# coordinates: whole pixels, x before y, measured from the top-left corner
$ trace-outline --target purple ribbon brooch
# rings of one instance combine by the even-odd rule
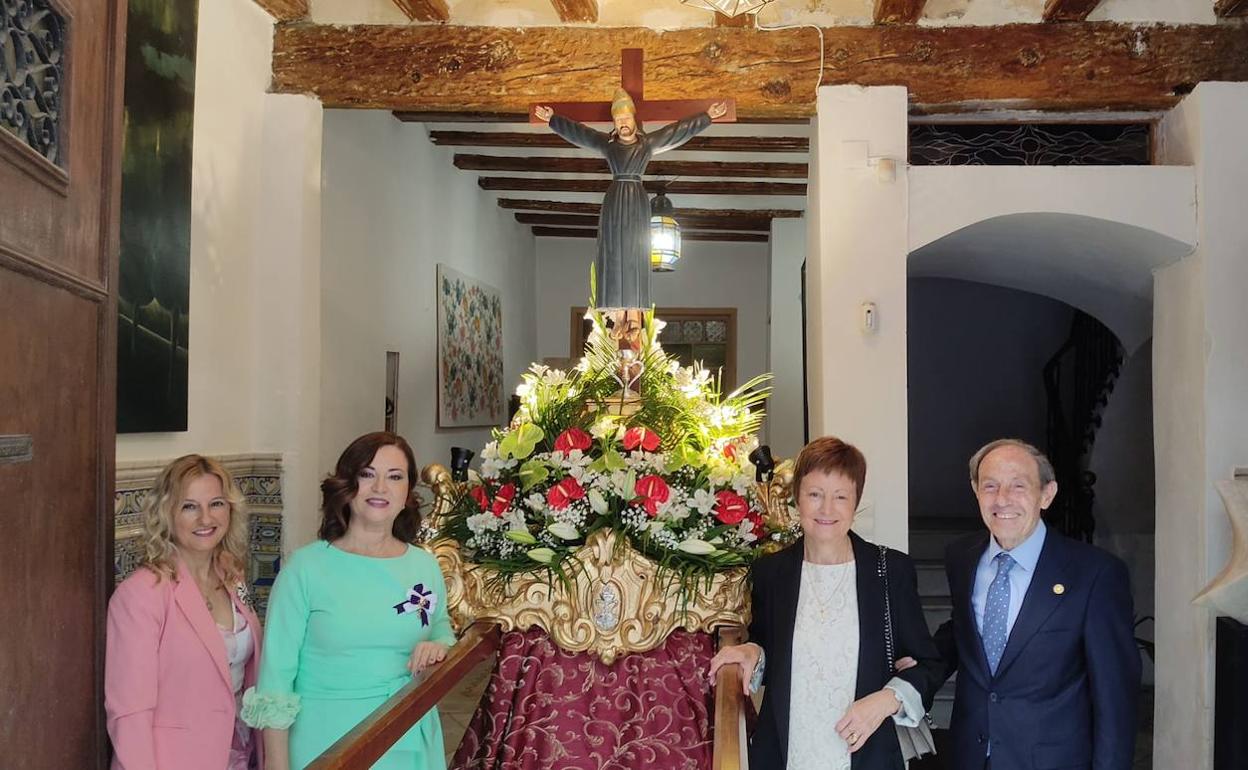
[[[437,596],[432,589],[426,590],[422,583],[418,583],[411,589],[407,598],[402,602],[393,606],[397,613],[401,615],[412,612],[419,612],[422,625],[429,626],[429,619],[437,604]]]

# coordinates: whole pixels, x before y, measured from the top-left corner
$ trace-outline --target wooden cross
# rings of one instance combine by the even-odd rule
[[[705,111],[713,104],[721,101],[726,104],[727,113],[713,122],[735,122],[735,99],[693,99],[648,101],[644,99],[643,49],[630,48],[621,50],[621,85],[632,97],[637,109],[636,120],[639,125],[645,122],[671,122]],[[601,102],[540,103],[552,108],[556,114],[584,123],[612,123],[611,100]],[[541,122],[534,113],[536,103],[529,108],[530,122]]]

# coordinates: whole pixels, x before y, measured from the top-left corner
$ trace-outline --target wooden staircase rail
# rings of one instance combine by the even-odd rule
[[[716,676],[714,705],[712,770],[739,770],[742,766],[742,721],[744,717],[744,701],[742,673],[738,665],[728,665],[720,668]],[[718,648],[742,643],[746,638],[745,630],[739,626],[729,626],[718,629]]]
[[[310,764],[307,770],[367,770],[481,662],[493,656],[501,646],[501,631],[496,623],[478,622],[470,626],[441,663],[432,668],[422,682],[414,680],[402,688]]]

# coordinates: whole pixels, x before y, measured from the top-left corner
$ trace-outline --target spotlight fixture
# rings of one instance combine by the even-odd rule
[[[475,453],[469,449],[461,447],[451,447],[451,467],[452,479],[457,482],[467,482],[469,465]]]
[[[756,481],[760,483],[767,482],[772,478],[776,464],[772,456],[769,445],[760,445],[748,455],[748,459],[756,467]]]

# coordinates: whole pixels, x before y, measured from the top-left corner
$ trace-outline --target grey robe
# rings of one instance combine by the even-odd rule
[[[600,308],[625,307],[649,308],[650,304],[650,241],[649,236],[650,202],[642,182],[642,176],[649,161],[654,155],[678,147],[711,125],[711,119],[704,112],[665,126],[651,133],[637,132],[637,141],[632,144],[617,142],[614,133],[606,134],[556,114],[548,121],[551,129],[566,140],[583,148],[596,150],[605,156],[613,176],[602,205],[598,228],[596,266],[597,280],[597,303]]]

